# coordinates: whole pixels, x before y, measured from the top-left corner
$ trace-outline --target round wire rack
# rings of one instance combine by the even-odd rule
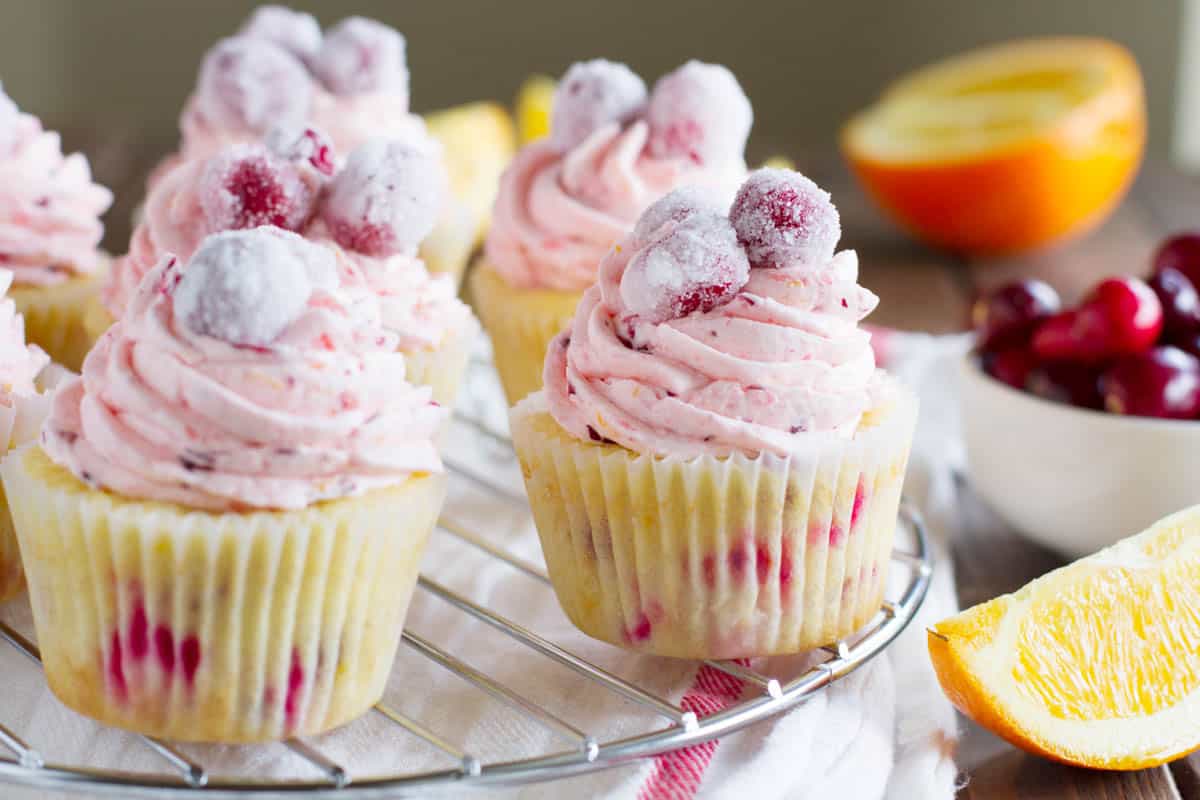
[[[551,661],[602,687],[615,700],[624,700],[645,708],[657,722],[635,735],[606,740],[569,723],[570,708],[555,709],[534,701],[411,630],[404,630],[402,641],[409,649],[463,679],[514,713],[549,732],[561,747],[531,757],[490,762],[455,745],[455,731],[437,731],[435,723],[410,717],[382,701],[372,711],[451,759],[451,768],[383,776],[357,777],[353,763],[339,763],[306,739],[291,739],[282,744],[317,771],[319,779],[269,780],[248,776],[215,775],[202,761],[170,742],[124,733],[159,760],[161,771],[136,772],[55,761],[52,749],[44,754],[9,726],[0,703],[0,781],[35,788],[125,797],[206,796],[226,798],[378,798],[530,783],[560,778],[619,765],[718,738],[780,713],[807,700],[881,653],[906,628],[926,596],[932,578],[932,557],[927,532],[918,511],[902,503],[900,521],[911,535],[912,549],[895,549],[892,554],[893,573],[903,578],[892,581],[886,600],[871,622],[853,636],[823,647],[816,661],[784,676],[756,670],[741,662],[711,660],[704,663],[741,681],[746,688],[740,700],[719,712],[700,717],[680,705],[590,661],[439,582],[435,576],[422,574],[417,587],[461,613],[461,624],[490,626],[512,643],[515,657]],[[549,583],[544,570],[489,540],[488,533],[442,516],[438,529],[537,581]],[[468,482],[508,504],[529,510],[525,498],[477,466],[446,457],[453,479]],[[0,638],[41,666],[37,644],[0,620]],[[478,419],[459,414],[455,422],[511,453],[511,441]]]

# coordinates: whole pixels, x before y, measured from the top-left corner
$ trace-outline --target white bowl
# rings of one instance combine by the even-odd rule
[[[1163,420],[1122,416],[1055,403],[1012,388],[984,373],[973,353],[960,365],[961,416],[968,456],[968,475],[979,494],[1007,523],[1034,540],[1072,558],[1088,554],[1138,532],[1164,516],[1200,502],[1200,421]]]

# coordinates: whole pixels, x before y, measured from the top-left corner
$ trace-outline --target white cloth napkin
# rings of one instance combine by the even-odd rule
[[[938,688],[925,651],[925,627],[956,609],[951,566],[944,544],[955,524],[953,470],[960,458],[949,363],[962,348],[962,341],[903,335],[892,341],[896,355],[889,366],[922,394],[922,417],[905,492],[924,514],[938,553],[933,587],[916,620],[886,654],[789,713],[710,744],[563,781],[498,790],[504,797],[594,797],[651,800],[670,798],[861,798],[865,800],[950,799],[954,790],[955,715]],[[661,696],[703,713],[731,703],[743,691],[736,680],[690,662],[636,656],[589,639],[571,627],[546,586],[442,532],[435,536],[423,565],[424,574]],[[642,733],[663,721],[467,617],[427,591],[417,590],[407,628],[603,741]],[[403,644],[384,701],[486,763],[565,748],[553,733],[516,714]],[[53,762],[163,772],[165,764],[133,736],[99,726],[65,709],[52,697],[36,668],[7,645],[0,642],[0,721]],[[357,778],[449,767],[455,762],[375,713],[310,742]],[[455,479],[445,515],[480,531],[489,541],[537,565],[543,562],[527,513],[460,479]],[[312,767],[280,744],[249,748],[185,745],[180,748],[215,774],[284,778],[319,777]],[[448,436],[448,457],[519,491],[520,483],[511,454],[460,425]],[[464,395],[463,410],[500,429],[506,425],[503,403],[489,366],[474,364]],[[0,618],[32,634],[27,603],[20,599],[0,608]],[[4,786],[0,793],[5,798],[44,798],[44,793]],[[753,666],[772,671],[787,665],[775,662]]]

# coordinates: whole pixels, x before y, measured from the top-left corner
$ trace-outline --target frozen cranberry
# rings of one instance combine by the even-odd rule
[[[400,141],[379,139],[366,142],[349,155],[344,169],[332,180],[321,212],[335,240],[345,248],[373,256],[387,256],[416,247],[432,229],[443,206],[447,180],[440,161],[428,150]]]
[[[682,224],[636,253],[629,261],[619,285],[620,296],[629,312],[656,323],[698,312],[707,312],[732,299],[749,280],[749,264],[727,219],[719,214],[710,212],[693,215]]]
[[[1168,336],[1183,336],[1200,330],[1200,295],[1189,278],[1180,271],[1172,267],[1163,267],[1154,274],[1149,283],[1162,304],[1164,334]]]
[[[984,352],[980,360],[986,373],[1016,389],[1024,390],[1030,373],[1039,363],[1037,357],[1025,347],[1013,347],[1006,349]]]
[[[1027,342],[1034,329],[1040,321],[1059,311],[1061,306],[1059,298],[1054,289],[1044,282],[1036,280],[1026,280],[1006,285],[979,298],[972,307],[972,323],[979,337],[979,347],[983,350],[1009,347]]]
[[[404,37],[394,29],[379,22],[361,17],[349,17],[330,29],[312,63],[314,72],[329,90],[338,94],[358,94],[372,92],[387,92],[404,95],[406,106],[409,86],[409,74],[406,61],[406,43]]]
[[[1030,371],[1026,381],[1026,389],[1037,396],[1053,401],[1090,409],[1098,409],[1102,407],[1101,397],[1099,389],[1099,374],[1098,370],[1086,364],[1067,362],[1049,362],[1036,367]]]
[[[221,41],[208,52],[203,62],[198,80],[195,98],[196,108],[210,123],[219,127],[262,135],[276,124],[301,125],[308,116],[312,100],[312,81],[303,64],[293,55],[278,45],[266,39],[246,37],[235,37]]]
[[[753,172],[739,190],[730,209],[730,219],[753,267],[779,268],[799,264],[823,264],[831,259],[841,234],[839,215],[828,194],[805,176],[789,170],[765,168]]]
[[[612,122],[625,123],[640,114],[645,106],[647,91],[644,80],[625,65],[601,59],[575,63],[567,71],[556,90],[552,106],[551,141],[559,150],[566,150],[576,146],[596,130]]]
[[[1153,290],[1137,277],[1109,278],[1094,288],[1079,308],[1059,313],[1042,322],[1034,334],[1033,343],[1035,351],[1041,358],[1096,362],[1122,355],[1146,351],[1156,342],[1162,329],[1163,319],[1162,307]]]
[[[198,182],[200,204],[211,232],[245,229],[268,225],[298,231],[313,215],[317,189],[306,180],[297,165],[278,157],[261,145],[239,145],[228,149],[209,160]]]
[[[1105,407],[1111,413],[1138,416],[1181,419],[1191,419],[1200,414],[1200,360],[1176,347],[1161,346],[1144,353],[1124,356],[1113,364],[1103,375],[1100,381]]]
[[[690,61],[657,82],[647,104],[646,117],[650,127],[648,149],[651,155],[661,158],[684,158],[696,164],[712,164],[741,161],[753,119],[751,105],[736,78],[725,66]]]
[[[1170,238],[1161,245],[1153,259],[1154,271],[1158,272],[1166,268],[1176,269],[1185,275],[1195,286],[1200,287],[1200,233],[1185,233]]]
[[[244,36],[267,39],[284,48],[303,60],[307,60],[315,56],[321,44],[322,35],[320,25],[312,15],[277,5],[264,5],[257,8],[239,30],[239,34]]]

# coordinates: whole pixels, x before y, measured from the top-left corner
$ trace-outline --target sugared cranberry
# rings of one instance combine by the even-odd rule
[[[690,61],[657,82],[647,104],[646,117],[650,127],[649,152],[659,158],[683,158],[697,164],[711,164],[740,161],[742,156],[753,119],[751,105],[740,85],[730,70],[723,66]]]
[[[1099,389],[1099,371],[1086,364],[1067,362],[1053,362],[1040,365],[1031,370],[1026,381],[1026,390],[1042,398],[1083,408],[1098,409],[1103,406]]]
[[[266,144],[271,151],[282,158],[295,162],[306,162],[324,176],[332,176],[336,169],[335,154],[331,140],[319,130],[309,127],[302,129],[280,127],[276,126],[266,136]]]
[[[257,8],[238,31],[241,36],[267,39],[286,49],[306,62],[315,55],[320,47],[322,35],[320,25],[312,15],[294,10],[278,5],[264,5]]]
[[[551,140],[555,147],[564,150],[574,147],[598,129],[612,122],[624,123],[641,113],[646,103],[647,89],[643,80],[625,65],[601,59],[574,63],[563,77],[555,93],[552,107]]]
[[[1177,335],[1169,337],[1165,343],[1174,346],[1200,359],[1200,331],[1195,331],[1184,335]]]
[[[1185,336],[1190,333],[1200,331],[1200,295],[1191,281],[1180,271],[1172,267],[1162,267],[1152,277],[1149,284],[1159,299],[1163,310],[1163,329],[1166,336]]]
[[[1032,351],[1024,347],[1012,347],[1012,348],[983,352],[981,359],[982,365],[986,373],[1015,389],[1024,390],[1030,373],[1040,363]]]
[[[671,192],[652,204],[644,211],[634,227],[633,236],[639,243],[649,243],[656,233],[669,223],[682,223],[689,218],[702,213],[721,214],[721,204],[718,195],[699,186],[685,186]]]
[[[267,225],[298,231],[311,217],[315,208],[316,187],[305,179],[298,166],[275,155],[261,145],[241,145],[229,149],[212,158],[205,167],[198,184],[200,204],[211,232],[246,229]]]
[[[730,209],[729,217],[753,267],[784,268],[795,263],[822,264],[832,258],[841,233],[839,215],[828,194],[805,176],[789,170],[765,168],[753,172],[739,190]]]
[[[345,248],[373,256],[389,256],[417,246],[433,228],[442,209],[446,190],[446,176],[439,159],[426,149],[401,141],[378,139],[369,141],[351,153],[344,168],[331,182],[321,212],[335,240]]]
[[[1161,346],[1144,353],[1124,356],[1112,365],[1103,375],[1100,381],[1105,407],[1110,413],[1137,416],[1182,419],[1191,419],[1200,414],[1200,360],[1176,347]]]
[[[0,84],[0,151],[6,151],[12,147],[17,135],[17,130],[20,114],[18,107],[8,96]]]
[[[204,59],[198,80],[195,98],[197,110],[217,126],[262,135],[275,125],[301,125],[308,116],[312,100],[312,81],[303,64],[292,54],[268,39],[239,36],[223,40],[211,49]]]
[[[1155,254],[1153,262],[1155,273],[1167,268],[1176,269],[1182,273],[1192,282],[1193,286],[1200,287],[1200,233],[1185,233],[1173,237],[1164,242]]]
[[[339,94],[358,94],[370,92],[386,92],[403,95],[405,107],[408,101],[409,75],[406,60],[406,42],[401,34],[387,25],[362,17],[348,17],[329,30],[312,62],[313,71],[330,91]]]
[[[1038,323],[1061,309],[1061,303],[1057,292],[1047,284],[1038,280],[1025,280],[1006,285],[979,298],[973,306],[971,311],[972,323],[979,337],[979,346],[983,351],[1025,344]]]
[[[1042,322],[1034,334],[1033,344],[1035,352],[1044,359],[1062,359],[1093,363],[1117,356],[1142,352],[1154,345],[1162,329],[1163,319],[1162,307],[1153,290],[1141,280],[1131,277],[1107,279],[1099,284],[1088,296],[1079,308],[1059,313]]]
[[[744,251],[739,247],[734,231],[725,217],[711,212],[697,212],[682,224],[636,253],[630,260],[620,281],[619,293],[628,311],[653,322],[660,322],[698,312],[707,312],[732,299],[747,284],[750,269]]]

